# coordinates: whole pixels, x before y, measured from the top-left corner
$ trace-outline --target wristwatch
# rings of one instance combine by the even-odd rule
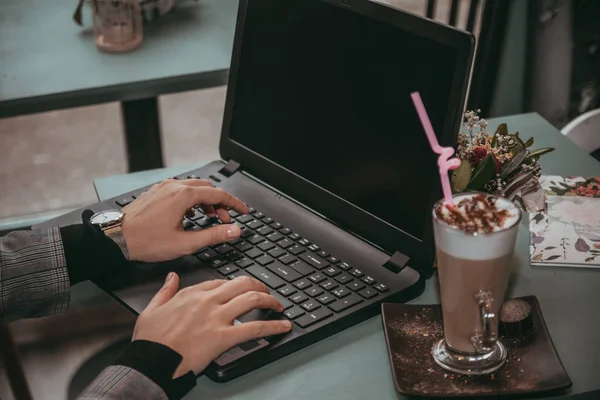
[[[122,230],[122,223],[124,216],[123,212],[117,209],[111,209],[109,210],[103,211],[96,213],[90,217],[90,221],[91,225],[99,229],[108,237],[117,244],[126,259],[129,260],[128,250]]]

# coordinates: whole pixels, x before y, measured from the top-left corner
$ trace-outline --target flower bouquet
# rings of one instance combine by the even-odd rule
[[[525,211],[539,211],[545,209],[545,196],[539,181],[542,171],[538,161],[541,156],[554,150],[553,148],[530,149],[534,142],[533,138],[523,141],[519,136],[519,132],[509,133],[506,123],[500,124],[493,136],[487,131],[488,124],[486,120],[479,117],[480,110],[465,112],[463,126],[467,130],[459,133],[457,149],[457,156],[461,161],[460,166],[453,171],[451,178],[452,189],[456,193],[467,191],[481,191],[501,196],[513,201]]]

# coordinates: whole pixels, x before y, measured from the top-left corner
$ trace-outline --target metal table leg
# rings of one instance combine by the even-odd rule
[[[121,108],[126,139],[127,156],[129,165],[129,172],[133,172],[164,167],[162,151],[160,125],[158,105],[158,100],[156,97],[147,99],[127,101],[121,102]]]

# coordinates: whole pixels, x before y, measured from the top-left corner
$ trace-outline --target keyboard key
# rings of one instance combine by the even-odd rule
[[[285,236],[278,232],[276,232],[271,234],[267,237],[270,241],[275,242],[276,242],[284,238],[284,237]]]
[[[281,303],[285,310],[294,306],[295,305],[286,298],[278,295],[274,295],[275,298]]]
[[[359,292],[360,295],[365,298],[368,299],[372,298],[378,295],[377,291],[374,289],[369,287]]]
[[[234,247],[243,242],[243,239],[239,238],[233,240],[228,242],[231,246],[235,246]]]
[[[273,229],[268,226],[265,225],[257,229],[256,232],[264,236],[266,236],[274,232]]]
[[[365,276],[365,277],[361,279],[364,283],[371,285],[375,283],[376,283],[375,279],[369,276]]]
[[[232,280],[242,276],[248,276],[248,275],[241,271],[237,271],[227,276],[228,279]]]
[[[259,244],[257,247],[264,251],[267,251],[275,247],[275,246],[276,245],[269,241],[265,241],[265,242]]]
[[[289,254],[285,254],[284,256],[280,258],[280,261],[287,265],[288,264],[290,264],[297,260],[298,259]]]
[[[289,238],[293,240],[297,240],[301,238],[301,236],[299,234],[295,233],[291,233],[289,236]]]
[[[249,214],[253,214],[256,213],[256,209],[252,207],[249,207]]]
[[[306,294],[311,297],[315,297],[320,295],[324,292],[322,288],[318,286],[314,286],[304,291]]]
[[[303,316],[295,320],[295,323],[299,325],[300,327],[305,328],[309,326],[325,319],[329,317],[334,314],[328,309],[326,308],[320,308]]]
[[[262,220],[264,224],[271,224],[275,221],[273,219],[269,217],[266,217]]]
[[[195,224],[189,220],[188,219],[184,219],[183,222],[183,229],[186,230],[191,229]]]
[[[305,314],[305,311],[304,311],[298,307],[294,307],[292,308],[287,310],[283,313],[288,320],[293,320]]]
[[[203,228],[206,227],[211,224],[211,221],[207,216],[196,221],[196,224]]]
[[[355,294],[351,294],[351,295],[347,297],[329,305],[329,306],[332,310],[336,312],[340,312],[344,310],[360,303],[364,301],[361,297]]]
[[[359,281],[354,281],[350,283],[346,286],[348,287],[352,290],[356,292],[357,291],[359,291],[366,287],[365,284]]]
[[[294,242],[287,238],[286,238],[277,242],[277,245],[285,249],[293,245],[294,243]]]
[[[297,292],[297,289],[292,286],[286,286],[278,290],[279,293],[286,297],[291,295]]]
[[[274,222],[271,226],[273,229],[278,230],[282,228],[283,227],[281,223],[277,222]]]
[[[349,264],[345,262],[341,262],[338,266],[345,271],[347,271],[351,269],[352,268]]]
[[[243,254],[234,249],[226,254],[225,255],[226,258],[230,261],[235,261],[243,257]]]
[[[268,255],[264,255],[255,259],[255,262],[259,263],[259,264],[264,266],[269,264],[273,262],[274,260],[273,258]]]
[[[264,225],[263,224],[261,221],[257,220],[254,220],[246,224],[247,227],[255,230],[260,227]]]
[[[308,240],[303,238],[298,241],[299,244],[303,246],[307,246],[311,244]]]
[[[285,254],[285,251],[278,247],[277,247],[268,252],[270,255],[275,258],[279,258],[281,256]]]
[[[243,241],[241,242],[235,246],[236,249],[241,252],[245,252],[249,250],[253,247],[249,242]]]
[[[253,259],[263,255],[263,252],[256,248],[252,248],[252,249],[246,252],[246,256]]]
[[[220,258],[215,258],[210,261],[210,265],[214,268],[217,268],[227,263],[226,261]]]
[[[350,271],[350,274],[355,277],[359,278],[365,275],[364,274],[362,271],[361,271],[357,269],[354,269]]]
[[[333,277],[341,273],[341,269],[340,271],[338,268],[331,266],[327,268],[322,271],[327,275],[331,277]]]
[[[290,267],[283,264],[277,261],[267,266],[267,269],[276,274],[288,282],[293,282],[303,277],[300,274]]]
[[[327,261],[331,263],[332,264],[336,264],[341,261],[335,257],[331,256],[329,256],[328,258],[327,256]]]
[[[246,257],[244,257],[236,262],[236,266],[237,265],[241,268],[245,268],[253,264],[253,261],[250,259]]]
[[[262,212],[258,212],[254,214],[254,217],[258,219],[266,218],[265,217],[265,216]]]
[[[233,265],[229,264],[226,265],[221,267],[217,269],[218,272],[225,276],[229,275],[230,274],[239,270],[239,268]]]
[[[351,293],[349,289],[345,287],[340,287],[338,288],[333,290],[332,292],[336,297],[341,298],[342,298],[349,295]]]
[[[290,300],[297,304],[299,304],[304,302],[309,299],[308,298],[304,293],[298,293],[290,297]]]
[[[257,234],[253,234],[253,235],[248,237],[247,240],[249,242],[255,245],[264,241],[265,240],[263,236]]]
[[[280,231],[281,233],[285,235],[288,235],[293,232],[288,228],[282,228]]]
[[[320,247],[314,244],[312,244],[308,246],[308,249],[312,251],[316,252],[320,251]]]
[[[316,309],[320,307],[320,304],[315,300],[309,300],[301,305],[301,307],[308,311],[311,311]]]
[[[293,284],[295,287],[301,290],[305,289],[311,286],[312,284],[309,280],[305,279],[301,279]]]
[[[337,300],[337,298],[333,296],[333,295],[329,293],[326,293],[317,298],[317,299],[319,302],[325,305],[329,304]]]
[[[197,209],[191,209],[190,212],[191,216],[186,213],[187,218],[188,218],[193,221],[199,220],[200,218],[204,217],[204,215],[201,210]]]
[[[325,258],[329,256],[329,253],[323,250],[318,251],[317,253],[320,257]]]
[[[254,235],[254,232],[250,229],[245,226],[241,226],[241,233],[240,237],[243,238],[247,238]]]
[[[235,210],[231,209],[228,212],[231,217],[234,218],[238,216],[239,216],[239,212],[238,214]]]
[[[318,256],[314,254],[310,253],[303,253],[298,257],[314,267],[320,269],[327,267],[329,264],[324,260]]]
[[[252,221],[255,218],[251,215],[248,214],[240,216],[237,219],[237,221],[243,224],[245,224],[248,222]]]
[[[218,254],[213,250],[211,249],[207,249],[201,252],[196,255],[197,258],[203,261],[208,261],[215,257],[217,257]]]
[[[232,248],[229,244],[222,244],[215,248],[215,249],[218,253],[223,254],[225,254],[233,250],[233,246]]]
[[[324,289],[329,291],[339,286],[340,285],[336,282],[331,280],[328,280],[324,282],[319,285]]]
[[[277,289],[285,285],[284,281],[271,272],[266,270],[266,269],[257,265],[253,265],[246,269],[247,272],[251,274],[259,280],[266,284],[268,286],[274,289]]]
[[[286,250],[294,255],[298,255],[306,251],[305,248],[302,247],[298,245],[293,245]]]
[[[354,279],[350,276],[346,274],[345,274],[338,276],[335,278],[339,283],[344,284],[349,282],[353,280]]]
[[[373,286],[380,292],[385,292],[389,290],[389,289],[385,284],[381,283],[378,283]]]
[[[124,207],[131,203],[134,199],[132,196],[127,196],[117,200],[116,202],[119,206]]]
[[[297,262],[289,265],[293,268],[303,276],[309,275],[315,272],[316,271],[307,264],[302,261]]]
[[[314,273],[316,274],[310,275],[308,279],[315,283],[319,283],[325,280],[326,280],[326,276],[324,274],[318,273]]]

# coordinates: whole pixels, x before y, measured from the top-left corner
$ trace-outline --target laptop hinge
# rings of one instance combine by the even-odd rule
[[[399,252],[395,252],[392,256],[383,266],[387,269],[394,273],[398,273],[402,271],[408,264],[410,258],[403,254]]]
[[[240,168],[241,166],[242,165],[234,160],[229,160],[227,164],[220,170],[218,172],[222,175],[226,177],[229,177],[236,173]]]

